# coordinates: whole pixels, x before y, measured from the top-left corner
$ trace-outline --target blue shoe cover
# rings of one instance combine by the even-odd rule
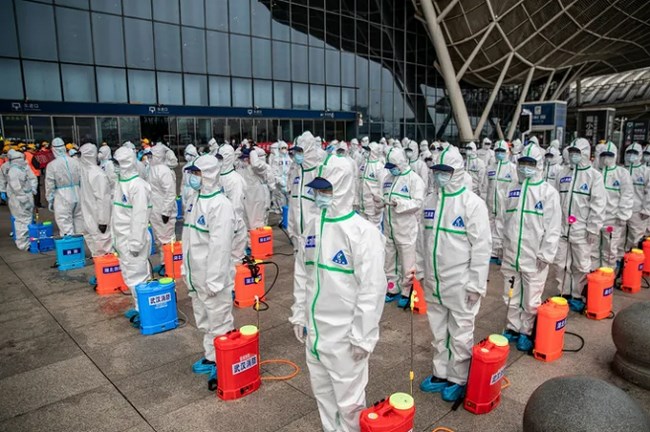
[[[526,352],[530,351],[533,347],[533,342],[528,335],[521,334],[518,339],[516,347],[518,351]]]
[[[140,329],[141,327],[139,315],[138,313],[137,315],[133,316],[130,320],[131,325],[133,328]]]
[[[569,305],[571,311],[579,313],[583,312],[585,308],[585,303],[580,299],[573,298],[568,301]]]
[[[456,402],[459,398],[463,397],[465,390],[465,385],[453,384],[443,389],[441,395],[443,400],[447,402]]]
[[[507,329],[503,334],[503,335],[510,343],[515,342],[517,342],[520,336],[520,334],[510,329]]]
[[[428,376],[421,382],[419,387],[421,391],[429,393],[438,393],[443,391],[450,383],[446,380],[431,376]]]
[[[89,284],[93,286],[96,285],[97,285],[97,278],[95,276],[91,276],[89,280]]]
[[[192,371],[197,374],[207,374],[209,375],[213,373],[216,375],[216,366],[214,362],[208,362],[206,358],[202,356],[202,358],[196,361],[192,366]]]
[[[409,304],[409,299],[408,297],[400,296],[400,298],[398,302],[398,307],[403,309],[404,308]]]
[[[385,303],[390,303],[394,301],[399,299],[400,296],[397,294],[386,294],[385,299]]]
[[[130,320],[133,316],[138,315],[138,311],[132,308],[132,309],[127,310],[124,314],[125,317]]]
[[[490,262],[491,264],[500,265],[498,266],[502,265],[502,260],[497,257],[492,257],[490,258]]]

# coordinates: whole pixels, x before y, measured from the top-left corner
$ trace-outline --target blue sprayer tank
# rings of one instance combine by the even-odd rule
[[[84,268],[85,264],[85,256],[84,239],[82,235],[70,235],[55,239],[54,243],[55,243],[58,268],[61,271],[66,271],[72,269]]]
[[[150,281],[137,285],[135,289],[136,293],[140,320],[140,330],[142,335],[150,335],[174,329],[178,326],[178,321],[177,306],[174,280],[170,278],[161,278],[163,279]]]

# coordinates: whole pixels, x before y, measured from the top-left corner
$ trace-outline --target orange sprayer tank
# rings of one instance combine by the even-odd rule
[[[534,356],[537,360],[548,362],[554,361],[561,357],[564,343],[564,335],[569,309],[567,300],[561,297],[553,297],[541,305],[538,309]]]
[[[108,295],[123,291],[127,291],[128,288],[123,279],[118,259],[115,254],[106,254],[106,255],[95,257],[93,258],[95,273],[97,284],[96,291],[98,295]]]
[[[644,263],[643,276],[650,276],[650,237],[649,237],[644,240],[642,247],[645,259]]]
[[[501,335],[493,334],[473,347],[471,363],[464,405],[465,409],[475,414],[484,414],[490,412],[499,405],[501,397],[501,383],[509,353],[509,347],[508,340]]]
[[[255,259],[264,259],[273,255],[273,232],[271,227],[267,226],[261,228],[250,230],[251,254]]]
[[[260,386],[261,380],[259,367],[260,363],[259,354],[259,334],[256,326],[248,325],[238,330],[234,330],[224,335],[215,337],[214,341],[217,370],[217,396],[224,400],[231,400],[243,397],[257,390]]]
[[[404,393],[396,393],[390,396],[388,400],[383,400],[376,403],[371,407],[363,410],[360,416],[360,428],[361,432],[409,432],[413,431],[414,423],[415,407],[413,398],[409,395]]]
[[[643,272],[643,265],[645,258],[643,251],[639,249],[633,249],[624,255],[624,264],[621,288],[624,292],[631,293],[636,293],[640,291]]]
[[[416,314],[425,314],[427,309],[426,304],[424,292],[422,287],[418,280],[414,278],[413,287],[415,292],[416,298],[414,302],[413,312]]]
[[[183,262],[182,241],[178,241],[162,245],[165,270],[165,276],[170,278],[177,279],[181,277],[181,267]]]
[[[598,320],[606,318],[610,315],[612,309],[613,289],[615,278],[615,273],[613,269],[608,267],[602,267],[587,275],[588,287],[586,313],[587,318]]]
[[[256,295],[260,300],[264,300],[263,296],[265,291],[265,269],[264,265],[257,265],[257,275],[254,275],[248,264],[240,264],[236,266],[235,285],[235,292],[234,305],[239,308],[246,308],[254,305]],[[262,262],[257,259],[257,263]]]

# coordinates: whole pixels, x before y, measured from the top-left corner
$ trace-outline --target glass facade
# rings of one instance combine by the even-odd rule
[[[423,26],[415,17],[412,2],[335,0],[153,0],[4,0],[1,21],[5,30],[0,50],[0,76],[12,85],[0,85],[0,99],[21,99],[41,101],[116,103],[343,111],[358,113],[359,122],[350,122],[342,129],[332,122],[308,120],[285,123],[275,119],[258,128],[253,120],[241,119],[235,129],[228,120],[210,121],[214,135],[235,137],[245,135],[249,129],[273,139],[278,135],[289,138],[307,127],[329,139],[368,135],[374,140],[382,136],[408,136],[418,140],[430,139],[446,130],[445,136],[453,139],[455,130],[444,104],[445,95],[441,79],[434,69],[435,53]],[[134,135],[133,121],[97,117],[96,135],[112,136],[107,127],[114,125]],[[168,132],[193,129],[197,140],[208,135],[209,125],[196,117],[194,123],[175,124]]]

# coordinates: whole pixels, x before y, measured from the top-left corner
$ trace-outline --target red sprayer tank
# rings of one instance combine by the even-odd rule
[[[183,262],[182,241],[177,241],[166,244],[162,246],[164,260],[165,272],[166,277],[177,279],[181,278],[181,267]]]
[[[261,228],[250,230],[251,255],[257,259],[262,259],[270,257],[273,255],[273,232],[271,227],[266,226]]]
[[[508,340],[501,335],[493,334],[473,347],[472,357],[464,405],[465,409],[475,414],[484,414],[490,412],[499,405],[501,398],[501,382],[504,376],[504,372],[509,353]]]
[[[239,308],[246,308],[255,305],[255,297],[263,301],[265,289],[265,266],[260,264],[261,260],[256,260],[255,263],[243,263],[236,266],[235,285],[235,290],[234,305]]]
[[[93,258],[95,273],[97,283],[96,292],[99,295],[109,295],[123,291],[128,291],[128,288],[123,279],[118,259],[115,254],[107,254],[102,256],[98,256]]]
[[[234,330],[222,336],[217,336],[214,340],[217,369],[217,396],[224,400],[231,400],[243,397],[257,390],[261,384],[259,365],[259,334],[256,326],[248,325],[238,330]]]
[[[606,318],[610,315],[612,309],[613,291],[615,277],[615,273],[613,269],[608,267],[602,267],[587,275],[588,287],[586,313],[587,318],[596,320],[600,320]]]
[[[623,274],[621,288],[624,292],[631,293],[636,293],[640,291],[643,272],[643,265],[645,258],[643,251],[639,249],[633,249],[624,255]]]
[[[414,425],[415,406],[413,398],[409,395],[405,393],[396,393],[390,396],[388,400],[383,400],[376,403],[371,407],[363,411],[360,416],[360,428],[361,432],[412,432]]]
[[[642,247],[645,259],[644,263],[643,276],[650,276],[650,237],[649,237],[644,240]]]
[[[562,352],[564,343],[564,336],[569,308],[567,300],[561,297],[552,297],[542,304],[538,309],[537,323],[535,343],[535,347],[533,353],[535,358],[541,361],[550,362],[558,359],[562,356]]]

